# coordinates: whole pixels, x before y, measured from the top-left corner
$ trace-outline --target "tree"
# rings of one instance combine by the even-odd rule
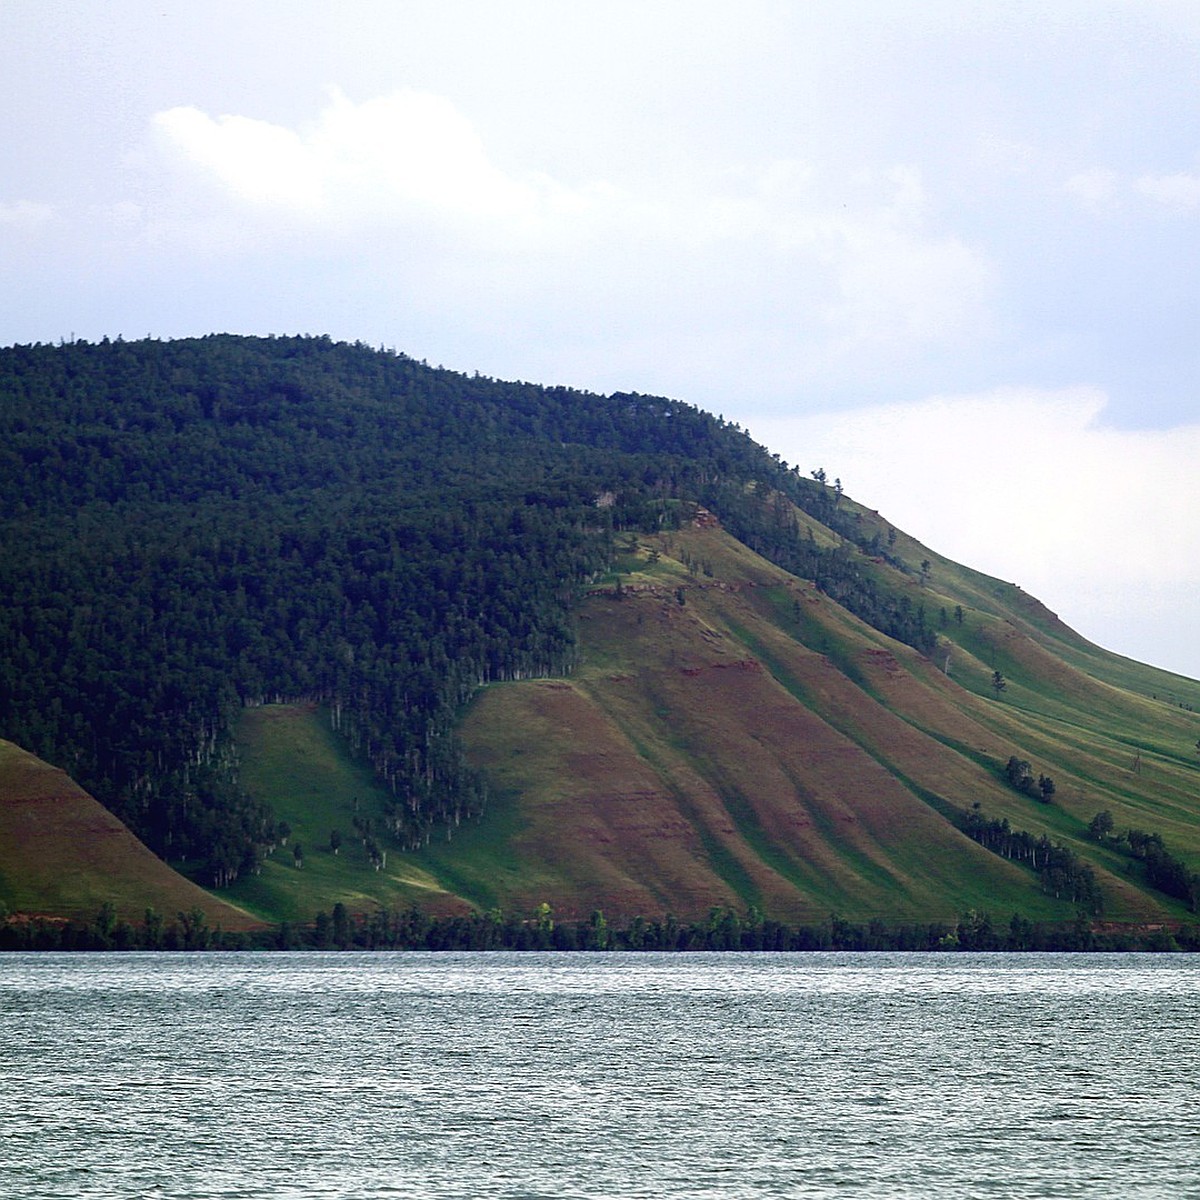
[[[329,846],[331,851],[334,855],[338,854],[342,841],[342,836],[339,830],[334,829],[330,831],[329,842]]]
[[[604,950],[609,948],[610,936],[607,922],[601,910],[593,910],[586,931],[586,949]]]
[[[303,867],[303,846],[298,840],[294,845],[293,850],[293,856],[295,865],[298,869]]]
[[[344,904],[340,901],[334,904],[332,912],[332,935],[334,943],[339,949],[347,949],[351,940],[351,924],[349,916]]]
[[[332,924],[330,916],[326,911],[320,909],[315,916],[313,938],[313,943],[317,949],[329,949],[332,944]]]
[[[1038,787],[1040,791],[1042,800],[1047,803],[1051,802],[1052,798],[1056,791],[1056,787],[1052,778],[1041,773],[1038,778]]]
[[[152,907],[147,907],[144,914],[142,938],[143,948],[150,950],[162,949],[163,941],[163,930],[164,924],[162,915]]]
[[[177,913],[182,935],[184,950],[205,950],[209,948],[212,932],[207,926],[207,916],[200,908],[196,907],[186,912],[181,911]]]
[[[1020,759],[1014,755],[1009,758],[1005,768],[1005,774],[1011,786],[1030,795],[1034,790],[1034,779],[1031,764],[1026,760]]]
[[[1089,836],[1097,841],[1104,841],[1111,833],[1114,827],[1114,820],[1110,811],[1104,810],[1095,814],[1089,823],[1088,828]]]
[[[555,924],[553,919],[551,906],[543,900],[538,906],[535,913],[534,926],[536,933],[537,946],[542,949],[548,949],[553,947],[553,935]]]
[[[963,914],[959,921],[956,929],[957,945],[964,950],[987,950],[994,949],[996,945],[996,937],[990,914],[986,912],[981,913],[972,909]]]
[[[991,685],[998,699],[1007,687],[1007,682],[1005,678],[999,670],[994,670],[991,681]]]
[[[1020,913],[1014,912],[1010,921],[1007,948],[1011,950],[1028,950],[1032,943],[1034,932],[1033,924]]]
[[[114,930],[117,924],[117,911],[115,905],[110,901],[105,901],[100,907],[93,922],[93,929],[99,944],[102,948],[107,948],[111,943]]]

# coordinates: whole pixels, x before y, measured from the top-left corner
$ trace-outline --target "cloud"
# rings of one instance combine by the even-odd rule
[[[212,253],[244,253],[252,240],[262,255],[289,240],[308,254],[325,237],[374,274],[386,263],[415,290],[454,299],[459,322],[502,302],[514,322],[584,325],[598,321],[641,326],[633,341],[725,335],[732,324],[747,340],[793,341],[796,359],[820,366],[860,358],[864,347],[909,358],[921,344],[945,343],[986,330],[992,268],[984,256],[952,232],[932,228],[922,178],[913,167],[901,165],[847,179],[811,163],[776,158],[729,170],[707,192],[675,194],[669,180],[636,194],[605,179],[566,183],[543,171],[500,167],[471,123],[447,98],[410,89],[356,104],[335,90],[313,123],[294,129],[241,115],[211,116],[191,106],[168,109],[153,118],[160,151],[169,171],[209,181],[210,197],[201,205],[191,187],[177,187],[179,229],[208,243]]]
[[[153,122],[158,131],[192,163],[213,175],[236,196],[253,204],[278,205],[303,211],[319,206],[323,199],[320,161],[297,133],[261,120],[229,115],[214,119],[194,107],[176,107],[156,115]]]
[[[1095,215],[1101,216],[1113,214],[1131,199],[1140,198],[1151,201],[1161,208],[1184,214],[1200,210],[1200,176],[1184,172],[1156,175],[1144,175],[1132,180],[1106,168],[1096,168],[1070,176],[1062,185],[1062,190]]]
[[[49,205],[22,199],[14,202],[0,202],[0,229],[29,230],[44,226],[55,217],[55,209]]]
[[[215,118],[193,107],[176,107],[155,115],[153,125],[166,146],[245,203],[336,224],[370,223],[385,215],[412,218],[413,211],[472,219],[498,219],[519,223],[554,210],[562,191],[549,181],[511,179],[491,163],[473,126],[445,98],[410,89],[355,105],[336,89],[313,125],[296,131],[264,121],[230,114]]]
[[[1162,176],[1144,176],[1138,179],[1134,185],[1136,191],[1164,206],[1178,212],[1191,212],[1200,207],[1200,177],[1184,173],[1176,173]]]
[[[1200,589],[1200,527],[1190,516],[1200,509],[1200,480],[1193,466],[1200,456],[1200,422],[1159,430],[1120,430],[1102,423],[1108,397],[1097,389],[1081,387],[1063,390],[999,389],[976,395],[936,396],[914,403],[877,406],[844,413],[756,421],[751,434],[806,470],[820,466],[843,481],[847,492],[941,554],[1019,585],[1055,609],[1069,625],[1109,648],[1200,677],[1200,637],[1179,616]]]

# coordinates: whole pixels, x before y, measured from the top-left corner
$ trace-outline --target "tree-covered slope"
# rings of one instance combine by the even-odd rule
[[[926,636],[919,623],[857,586],[830,548],[799,544],[793,528],[768,515],[753,488],[782,488],[796,499],[827,503],[824,491],[722,422],[683,404],[651,397],[591,394],[465,377],[389,353],[317,338],[259,339],[215,336],[199,340],[16,347],[0,354],[0,732],[71,773],[158,852],[219,886],[252,869],[277,840],[274,816],[240,788],[230,732],[242,707],[285,698],[328,702],[348,743],[371,763],[395,798],[387,825],[400,844],[416,844],[431,824],[457,821],[482,807],[482,783],[465,767],[450,734],[459,707],[480,683],[569,670],[575,657],[572,605],[578,588],[608,563],[614,528],[670,528],[683,501],[706,501],[747,532],[793,548],[805,564],[827,561],[830,586],[846,588],[848,602],[871,605],[903,636]]]
[[[263,915],[293,919],[342,895],[355,906],[425,901],[443,911],[552,902],[565,911],[700,912],[710,905],[753,906],[796,920],[820,912],[912,917],[989,904],[1049,917],[1082,910],[1141,921],[1181,915],[1195,899],[1198,684],[1105,654],[1018,590],[941,558],[843,495],[840,486],[790,467],[726,422],[671,400],[507,383],[435,369],[393,353],[317,339],[219,336],[183,341],[17,347],[0,352],[0,734],[71,773],[160,855]],[[326,726],[327,745],[303,733],[311,768],[280,740],[294,724],[248,719],[278,703]],[[307,864],[291,861],[281,822],[306,833]],[[346,818],[346,853],[313,855]],[[1114,830],[1099,839],[1086,831],[1096,812],[1109,812]]]

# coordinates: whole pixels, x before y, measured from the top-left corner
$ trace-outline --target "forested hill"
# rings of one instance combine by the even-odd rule
[[[483,781],[466,767],[452,733],[462,702],[482,683],[571,671],[575,656],[573,606],[583,585],[611,566],[615,531],[668,531],[706,507],[741,541],[819,588],[877,628],[927,652],[936,640],[923,608],[873,582],[862,552],[890,561],[889,545],[841,504],[841,489],[782,463],[736,427],[678,401],[628,394],[605,396],[457,374],[390,352],[307,337],[257,339],[216,334],[202,339],[17,346],[0,353],[0,735],[66,770],[158,852],[209,885],[227,883],[254,865],[278,837],[276,817],[241,791],[231,732],[243,707],[284,699],[327,703],[341,732],[391,789],[388,835],[403,845],[419,844],[434,824],[459,821],[483,804]]]

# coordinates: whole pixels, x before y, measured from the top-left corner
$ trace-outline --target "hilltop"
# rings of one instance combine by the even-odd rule
[[[824,474],[790,466],[722,419],[665,398],[587,393],[464,376],[387,352],[315,338],[259,339],[227,337],[0,350],[0,547],[0,734],[67,771],[163,859],[262,920],[308,921],[317,910],[418,907],[432,914],[551,911],[566,919],[756,912],[793,924],[824,919],[951,921],[966,910],[1143,925],[1190,920],[1199,881],[1200,684],[1106,653],[1018,589],[946,559],[855,502]],[[28,906],[10,869],[0,881],[9,908]],[[101,869],[89,873],[88,902],[104,890]]]

